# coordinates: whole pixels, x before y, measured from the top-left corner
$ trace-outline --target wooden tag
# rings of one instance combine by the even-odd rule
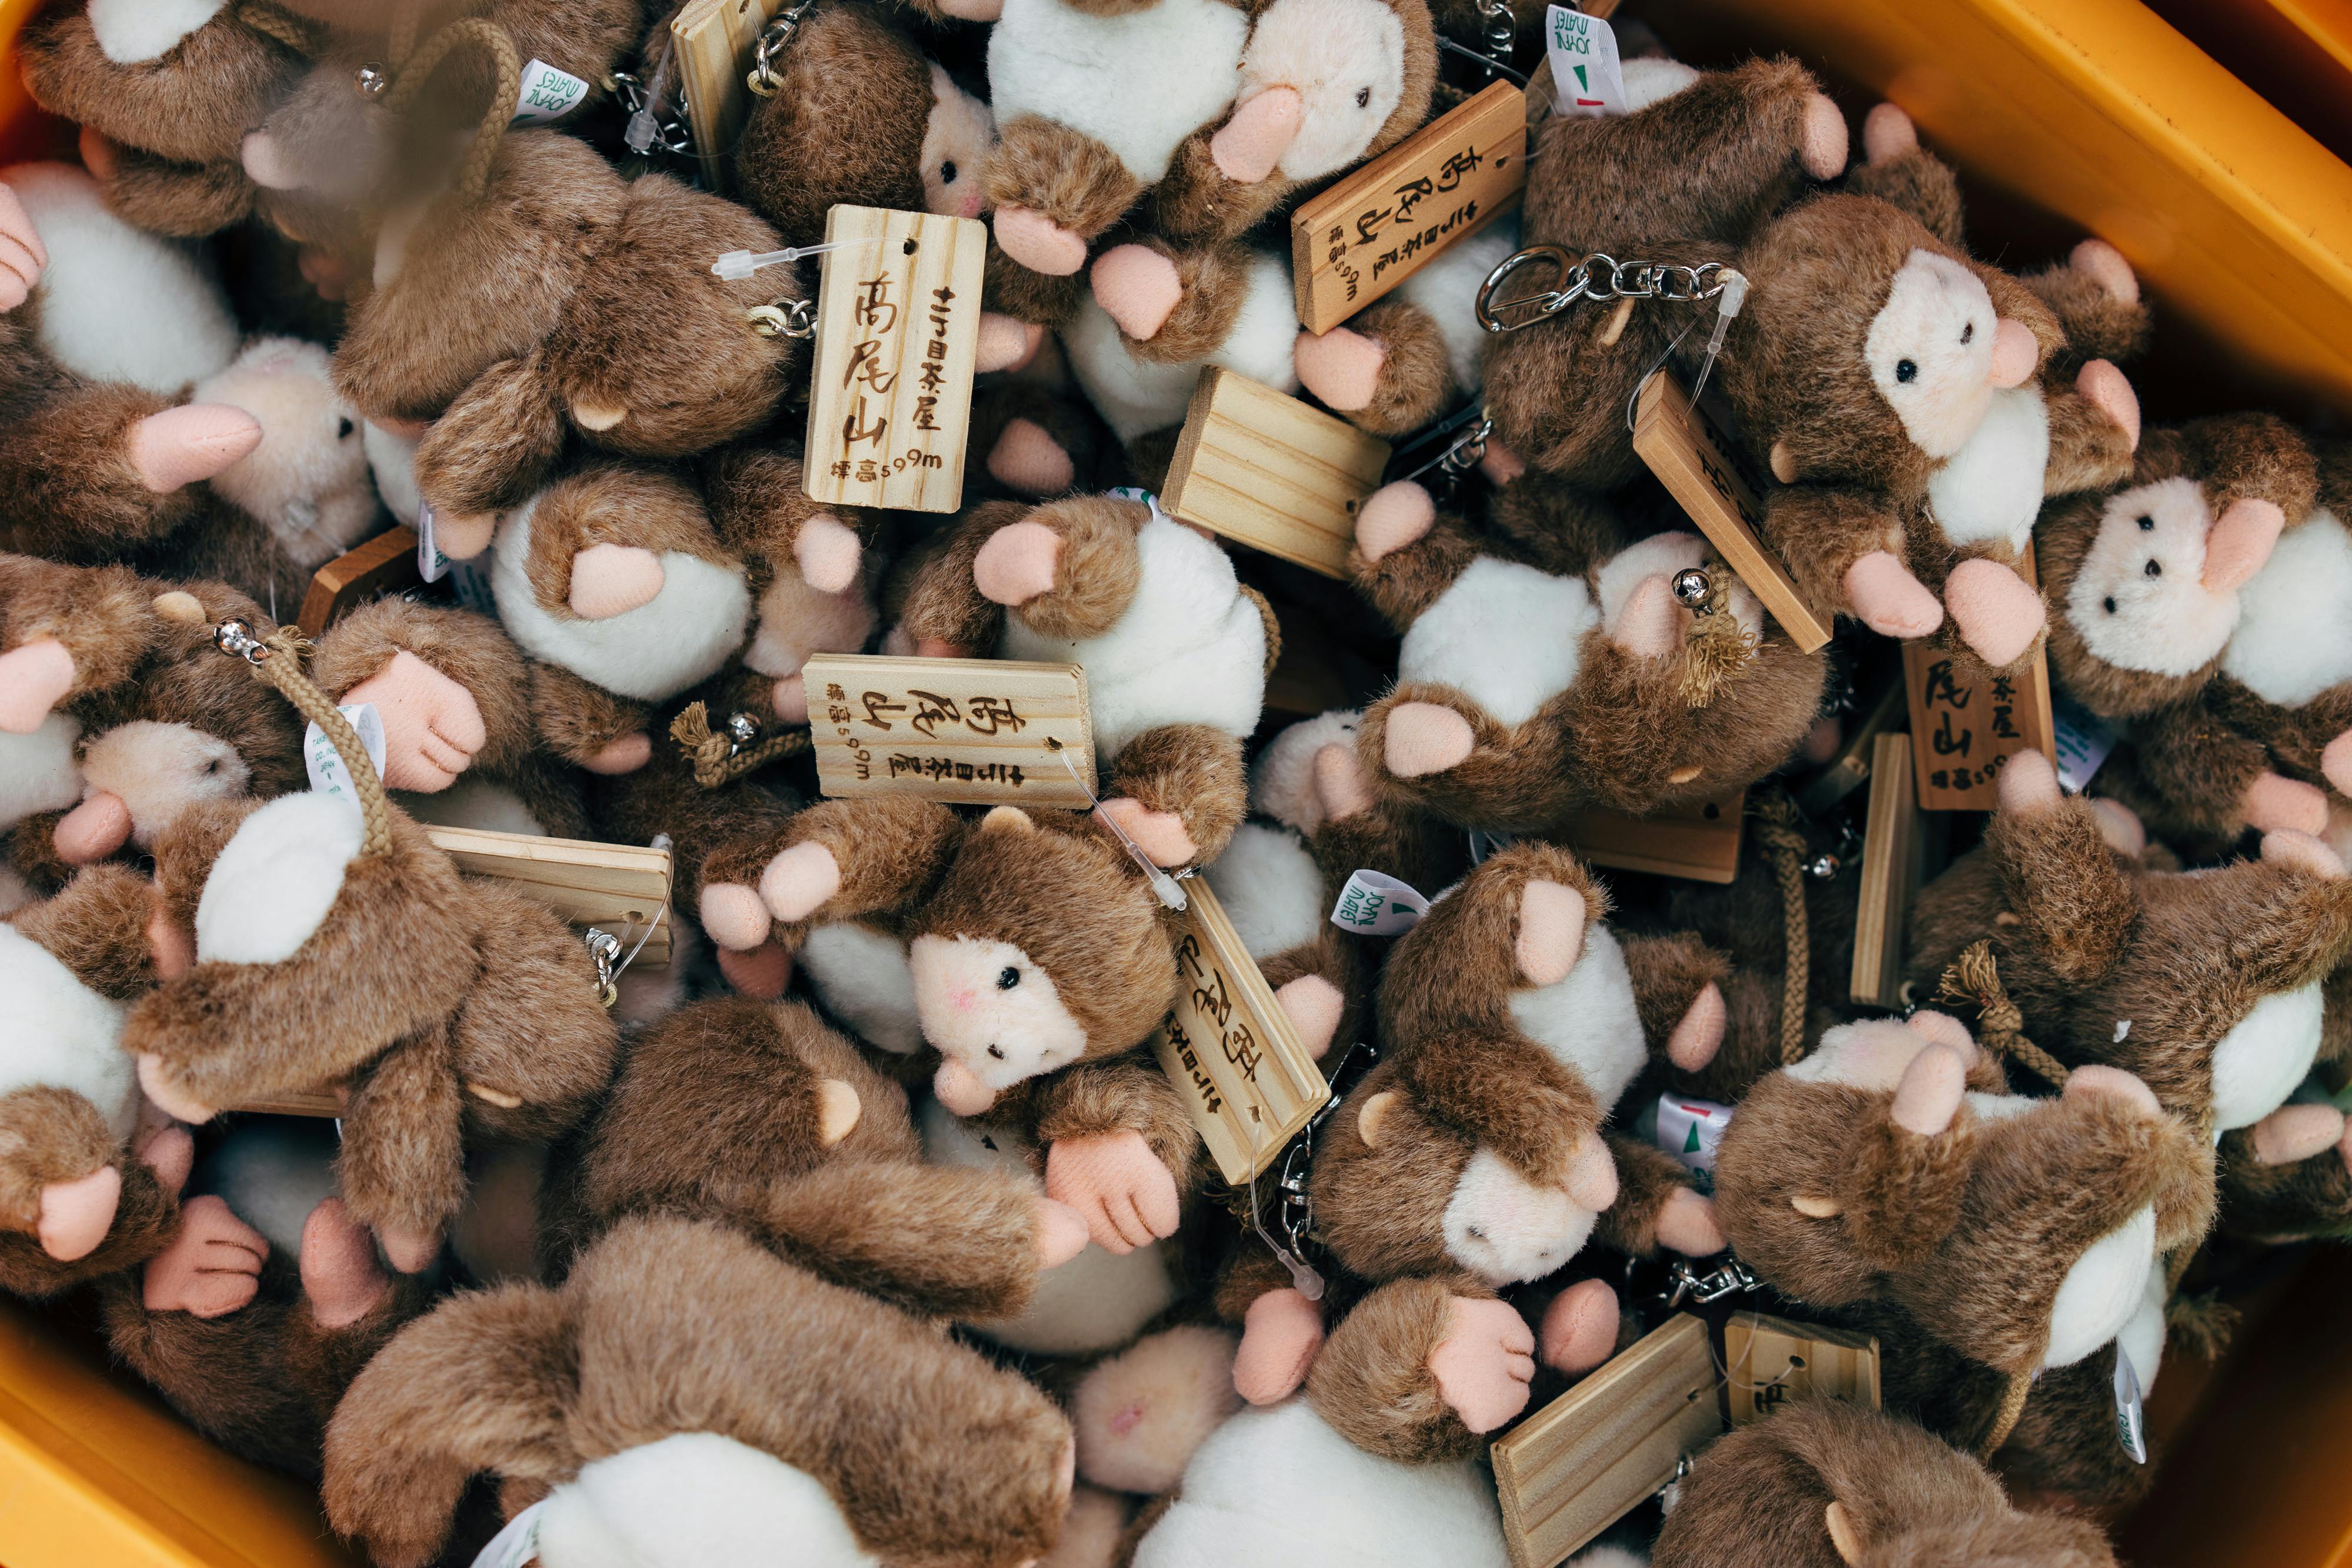
[[[1490,1455],[1502,1509],[1505,1532],[1515,1568],[1552,1568],[1675,1479],[1680,1458],[1696,1453],[1721,1433],[1722,1419],[1715,1395],[1716,1371],[1706,1326],[1685,1312],[1676,1316],[1593,1373],[1494,1446]]]
[[[960,507],[977,350],[987,228],[975,220],[837,204],[827,214],[825,240],[872,240],[823,254],[804,465],[804,494],[817,502],[950,513]]]
[[[1096,772],[1085,671],[1075,664],[821,653],[809,659],[803,671],[821,791],[833,798],[898,794],[953,803],[1088,808]],[[1086,787],[1073,780],[1063,757],[1074,763]]]
[[[1901,1005],[1907,915],[1922,873],[1924,845],[1910,757],[1912,743],[1908,734],[1895,733],[1877,736],[1874,747],[1850,986],[1852,1001],[1894,1009]]]
[[[1577,814],[1563,835],[1571,848],[1592,864],[1725,885],[1735,880],[1744,824],[1745,789],[1735,795],[1694,805],[1666,808],[1643,818],[1597,809]]]
[[[1300,401],[1218,366],[1203,367],[1159,499],[1165,511],[1235,540],[1334,578],[1344,579],[1358,512],[1364,498],[1380,486],[1390,444]]]
[[[1250,1182],[1330,1097],[1328,1084],[1205,880],[1196,877],[1183,883],[1188,901],[1178,938],[1179,995],[1172,1011],[1150,1043],[1164,1070],[1183,1093],[1195,1124],[1225,1181],[1237,1186]]]
[[[720,193],[726,190],[729,161],[751,114],[751,96],[745,79],[752,47],[767,24],[787,0],[688,0],[669,25],[688,118],[706,187]]]
[[[2045,650],[2037,646],[2021,673],[1965,681],[1954,678],[1954,660],[1918,641],[1903,643],[1902,657],[1919,808],[1929,811],[1992,810],[1998,804],[1997,776],[2009,756],[2029,747],[2055,757],[2055,737]],[[2021,568],[2028,581],[2035,581],[2033,555],[2029,546]]]
[[[1740,1426],[1769,1415],[1783,1405],[1817,1398],[1840,1399],[1874,1410],[1880,1408],[1879,1349],[1875,1336],[1792,1322],[1752,1312],[1734,1312],[1726,1325],[1727,1392],[1731,1423]]]
[[[1821,820],[1870,779],[1875,739],[1902,722],[1906,710],[1903,680],[1892,674],[1881,682],[1874,695],[1848,729],[1836,754],[1797,795],[1798,805],[1809,816]]]
[[[307,590],[296,623],[306,636],[316,637],[341,616],[386,593],[396,593],[422,582],[416,563],[417,536],[410,528],[397,525],[319,568]]]
[[[1308,331],[1321,334],[1384,296],[1451,246],[1518,206],[1526,182],[1527,90],[1499,79],[1395,148],[1333,185],[1293,213],[1290,225],[1298,319]]]
[[[1803,652],[1811,653],[1830,641],[1833,615],[1818,612],[1801,595],[1792,579],[1759,536],[1763,510],[1757,486],[1746,476],[1730,443],[1669,371],[1660,371],[1645,382],[1636,406],[1634,449],[1703,534]]]

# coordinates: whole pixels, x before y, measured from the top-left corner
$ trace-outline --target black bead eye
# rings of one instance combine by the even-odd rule
[[[354,427],[353,423],[348,416],[339,419],[338,440],[346,439],[352,434]]]
[[[2142,515],[2137,520],[2137,528],[2144,532],[2150,532],[2154,530],[2155,525],[2152,515]]]
[[[2116,612],[2117,607],[2116,599],[2111,596],[2103,600],[2103,608],[2105,613],[2112,614]]]
[[[1895,371],[1895,375],[1898,382],[1908,383],[1916,380],[1917,375],[1917,368],[1915,362],[1907,358],[1898,361]]]
[[[999,972],[996,981],[999,989],[1008,990],[1017,986],[1020,979],[1020,972],[1016,967],[1007,966]]]
[[[1360,89],[1356,96],[1355,100],[1357,107],[1360,109],[1368,107],[1370,99],[1370,90],[1368,87]]]
[[[957,178],[958,169],[954,162],[949,160],[941,165],[940,176],[943,183],[952,183]]]
[[[1974,325],[1972,321],[1964,324],[1959,341],[1964,345],[1972,342],[1974,329]]]
[[[1004,1060],[1004,1054],[1000,1046],[992,1043],[986,1047],[986,1052],[991,1058],[1001,1061]]]
[[[2162,574],[2161,562],[2152,558],[2146,563],[2144,570],[2145,575],[2152,578],[2158,577]]]
[[[207,776],[218,773],[220,766],[220,760],[217,757],[206,760],[204,771]]]

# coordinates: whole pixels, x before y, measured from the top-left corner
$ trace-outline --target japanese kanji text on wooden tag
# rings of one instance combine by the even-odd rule
[[[1240,542],[1334,578],[1345,578],[1358,513],[1365,497],[1380,486],[1390,454],[1389,444],[1282,392],[1220,367],[1209,366],[1202,370],[1159,498],[1165,512]]]
[[[823,254],[804,463],[804,493],[817,502],[948,513],[960,507],[979,330],[987,228],[978,221],[844,204],[828,212],[825,240],[856,242]]]
[[[1958,661],[1921,641],[1905,643],[1902,651],[1918,806],[1927,811],[1994,810],[1998,802],[1997,774],[2011,754],[2030,747],[2054,757],[2055,740],[2046,652],[2037,644],[2021,667],[2004,674],[1965,677],[1957,673]],[[2029,545],[2019,570],[2028,582],[2035,581],[2033,554]]]
[[[1320,334],[1377,300],[1448,247],[1518,205],[1526,183],[1526,91],[1507,81],[1498,81],[1295,211],[1290,220],[1297,318],[1308,331]]]
[[[1875,1336],[1789,1321],[1752,1312],[1734,1312],[1726,1325],[1727,1392],[1731,1421],[1738,1426],[1766,1416],[1783,1405],[1818,1398],[1841,1399],[1875,1410],[1880,1407],[1879,1346]]]
[[[1329,1096],[1329,1087],[1204,879],[1185,882],[1188,903],[1178,937],[1179,989],[1175,1006],[1151,1042],[1152,1050],[1181,1092],[1224,1180],[1239,1186],[1261,1173]]]
[[[1096,779],[1085,671],[1075,664],[821,653],[809,659],[803,671],[821,791],[835,798],[899,794],[954,803],[1087,808]]]

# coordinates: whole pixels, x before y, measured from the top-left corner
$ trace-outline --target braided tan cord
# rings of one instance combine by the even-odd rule
[[[1781,1012],[1781,1056],[1784,1066],[1793,1066],[1803,1058],[1810,988],[1810,933],[1801,861],[1808,844],[1799,826],[1796,809],[1784,794],[1775,794],[1758,807],[1759,831],[1771,860],[1783,901],[1785,963]]]
[[[404,66],[414,50],[420,25],[424,0],[394,0],[394,16],[388,42],[389,64],[396,70]]]
[[[351,777],[362,813],[363,826],[362,854],[387,855],[391,848],[388,804],[380,776],[355,730],[332,702],[310,680],[301,664],[310,646],[294,628],[281,628],[262,641],[270,654],[248,664],[257,678],[277,688],[308,721],[317,724],[333,745]]]
[[[2063,1088],[2069,1070],[2022,1035],[2022,1014],[2005,992],[1990,940],[1980,940],[1966,947],[1939,980],[1938,999],[1978,1009],[1979,1018],[1979,1039],[1987,1049],[2019,1062],[2054,1086]]]
[[[2011,1374],[2001,1405],[1996,1412],[1992,1424],[1976,1451],[1979,1460],[1989,1462],[2015,1429],[2032,1389],[2032,1378],[2030,1373],[2021,1371]]]
[[[814,743],[807,729],[791,728],[779,731],[737,752],[730,736],[711,728],[705,702],[696,701],[680,713],[670,726],[670,737],[690,756],[695,780],[705,789],[716,789],[773,761],[808,750]]]
[[[325,51],[327,37],[324,27],[289,13],[270,0],[240,0],[236,14],[239,21],[307,59],[315,59]]]
[[[403,113],[420,95],[435,71],[460,45],[472,44],[489,53],[498,79],[457,179],[457,188],[469,197],[478,198],[486,188],[499,141],[512,118],[520,90],[521,62],[510,37],[499,26],[483,17],[467,17],[440,29],[409,57],[399,63],[397,81],[384,98],[383,106],[389,113]],[[414,29],[413,10],[403,9],[408,28]],[[401,41],[396,30],[395,46]]]

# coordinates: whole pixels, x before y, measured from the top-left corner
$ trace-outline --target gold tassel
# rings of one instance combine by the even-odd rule
[[[1729,569],[1718,560],[1707,570],[1678,574],[1675,585],[1676,597],[1694,610],[1694,620],[1685,643],[1683,692],[1687,706],[1696,709],[1711,703],[1725,683],[1743,669],[1757,649],[1758,639],[1742,626],[1728,606]],[[1695,603],[1696,582],[1703,578],[1706,584],[1704,600]]]

